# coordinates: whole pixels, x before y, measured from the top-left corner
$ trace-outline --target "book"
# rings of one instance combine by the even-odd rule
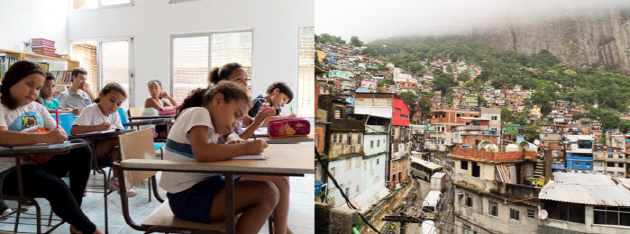
[[[230,160],[264,160],[266,159],[264,155],[264,153],[260,153],[262,154],[252,155],[243,155],[230,158]]]
[[[43,72],[48,72],[49,70],[49,63],[45,62],[38,62],[37,64],[45,71]]]
[[[42,38],[32,38],[31,41],[32,45],[35,46],[45,46],[54,47],[55,43],[55,41]]]

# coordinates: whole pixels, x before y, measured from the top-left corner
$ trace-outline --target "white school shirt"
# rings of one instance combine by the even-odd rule
[[[210,115],[207,109],[203,107],[192,107],[184,110],[179,116],[170,130],[167,138],[166,149],[164,152],[164,159],[169,160],[182,160],[186,161],[195,160],[192,151],[189,131],[194,127],[199,126],[204,126],[208,128],[207,133],[208,143],[216,143],[220,134],[216,134],[215,129],[212,123]],[[160,186],[167,191],[171,193],[177,193],[183,191],[212,176],[216,175],[216,173],[193,173],[171,172],[163,172],[160,181]]]
[[[99,125],[104,122],[107,122],[119,129],[124,129],[118,112],[116,112],[107,116],[103,114],[99,107],[97,103],[93,103],[84,108],[81,113],[74,122],[73,125],[86,126],[95,125]]]
[[[46,107],[36,102],[31,102],[30,104],[11,110],[4,105],[0,103],[0,127],[7,127],[9,130],[18,132],[34,126],[43,126],[50,131],[56,128],[56,122],[52,116],[51,116]],[[15,166],[15,158],[0,158],[0,173]]]

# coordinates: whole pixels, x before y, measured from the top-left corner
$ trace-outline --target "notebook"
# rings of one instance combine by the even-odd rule
[[[252,155],[243,155],[230,158],[232,160],[265,160],[266,158],[265,159],[264,153],[260,153],[262,154]]]

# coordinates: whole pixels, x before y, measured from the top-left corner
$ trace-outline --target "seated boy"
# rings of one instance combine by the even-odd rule
[[[248,111],[248,115],[253,118],[257,115],[261,108],[268,106],[276,109],[276,116],[272,117],[267,117],[262,125],[267,125],[268,122],[272,120],[287,118],[294,118],[297,116],[293,113],[287,116],[280,116],[281,110],[280,108],[287,104],[291,102],[293,98],[293,94],[291,90],[286,83],[282,82],[275,82],[268,86],[265,96],[260,95],[253,100],[252,108]]]

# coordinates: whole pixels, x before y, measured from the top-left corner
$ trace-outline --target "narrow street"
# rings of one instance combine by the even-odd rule
[[[426,196],[430,190],[430,182],[420,179],[413,179],[413,186],[406,195],[399,200],[399,205],[394,209],[392,213],[387,215],[400,215],[401,211],[410,216],[415,217],[420,217],[420,209],[422,205],[423,200]],[[391,232],[390,227],[393,222],[385,222],[380,232],[384,234],[393,233],[400,233],[400,223],[394,223],[395,227],[394,232]],[[406,229],[406,234],[416,233],[420,233],[421,228],[420,224],[407,224]],[[413,190],[417,191],[417,196],[414,200],[413,195]]]

